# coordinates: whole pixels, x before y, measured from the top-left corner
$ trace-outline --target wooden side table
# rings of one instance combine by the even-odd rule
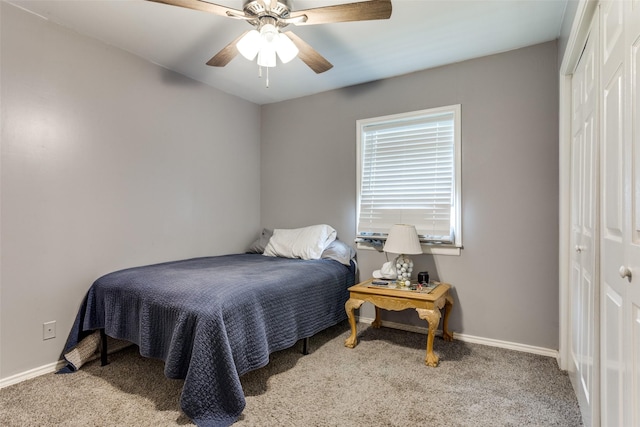
[[[443,334],[444,341],[453,341],[453,335],[448,329],[448,319],[454,302],[449,292],[451,285],[444,283],[440,283],[430,293],[426,293],[375,286],[371,282],[375,279],[370,279],[349,288],[350,298],[345,304],[345,308],[351,328],[351,334],[345,341],[345,347],[354,348],[357,343],[357,331],[354,310],[360,307],[366,300],[375,306],[376,314],[372,326],[377,329],[381,326],[380,309],[399,311],[409,308],[415,308],[420,318],[426,320],[429,324],[425,362],[427,366],[437,367],[439,360],[438,356],[433,353],[433,341],[441,316],[440,310],[444,307]]]

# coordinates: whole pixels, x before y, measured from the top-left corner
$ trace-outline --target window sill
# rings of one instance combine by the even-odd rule
[[[439,255],[460,256],[462,247],[449,246],[429,245],[422,244],[423,254]],[[356,249],[360,250],[377,251],[376,249],[370,246],[359,243],[356,244]]]

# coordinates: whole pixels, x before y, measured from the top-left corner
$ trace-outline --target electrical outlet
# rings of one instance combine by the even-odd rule
[[[47,340],[50,339],[55,338],[56,334],[56,321],[49,321],[51,322],[47,322],[43,323],[43,340]]]

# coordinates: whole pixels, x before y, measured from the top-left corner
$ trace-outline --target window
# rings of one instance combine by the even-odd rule
[[[358,241],[383,240],[392,224],[403,223],[415,225],[426,253],[458,253],[462,243],[461,235],[460,164],[461,153],[460,132],[460,105],[449,106],[396,115],[361,120],[357,120],[358,158],[358,216],[357,233]]]

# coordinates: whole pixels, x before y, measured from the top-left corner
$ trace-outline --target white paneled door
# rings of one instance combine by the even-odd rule
[[[626,57],[630,60],[627,68],[629,87],[629,95],[626,110],[628,114],[627,139],[625,160],[626,204],[626,220],[628,233],[625,239],[624,258],[619,271],[623,276],[628,272],[629,276],[624,278],[626,287],[624,297],[624,303],[627,307],[627,318],[624,335],[626,360],[628,368],[625,378],[624,398],[625,415],[629,420],[628,425],[640,426],[640,1],[634,0],[628,4],[629,10],[625,11],[626,47]]]
[[[640,296],[640,162],[640,116],[638,112],[639,79],[638,74],[640,39],[640,3],[636,0],[613,0],[600,3],[602,66],[601,78],[602,92],[601,140],[602,148],[601,173],[601,245],[601,339],[600,343],[601,379],[601,426],[640,426],[638,410],[640,403],[639,383],[640,377]]]
[[[598,320],[596,307],[598,307],[597,237],[597,202],[595,189],[597,184],[598,120],[598,35],[596,18],[572,81],[572,139],[571,148],[572,174],[571,178],[572,196],[571,208],[572,242],[571,270],[570,277],[571,322],[572,326],[571,349],[572,364],[569,368],[584,420],[590,420],[598,417],[598,359],[597,332]]]
[[[571,80],[571,214],[571,249],[568,302],[570,329],[567,339],[570,359],[567,364],[586,426],[640,427],[640,0],[604,0],[587,9],[588,2],[581,2],[586,12],[580,19],[579,30],[571,33],[576,37],[588,36],[584,49],[572,48],[572,56],[580,58]]]
[[[601,216],[602,222],[601,307],[601,338],[600,342],[601,372],[601,425],[623,426],[623,379],[624,375],[623,340],[624,313],[623,298],[625,284],[618,274],[618,269],[623,258],[624,222],[624,169],[623,165],[624,153],[624,74],[624,33],[623,16],[624,2],[615,0],[602,3],[600,13],[601,18],[602,58],[601,70],[602,104]]]

